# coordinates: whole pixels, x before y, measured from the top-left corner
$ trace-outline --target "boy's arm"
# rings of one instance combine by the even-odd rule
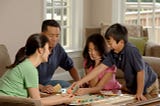
[[[144,86],[144,72],[145,71],[141,70],[137,73],[137,90],[136,97],[138,100],[138,101],[142,100],[146,100],[146,96],[145,98],[143,94]]]
[[[107,66],[102,63],[96,67],[91,71],[93,72],[91,72],[84,77],[75,84],[78,86],[79,86],[85,83],[86,82],[87,82],[93,79],[94,78],[107,68],[109,67]]]

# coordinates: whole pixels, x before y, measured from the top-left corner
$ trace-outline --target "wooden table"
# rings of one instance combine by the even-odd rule
[[[108,105],[104,103],[100,103],[89,105],[92,106],[160,106],[160,95],[145,95],[147,99],[146,101],[139,101],[139,102],[135,99],[136,100],[121,102],[110,105]]]
[[[100,101],[98,102],[85,105],[77,105],[80,106],[160,106],[160,94],[158,95],[145,95],[145,96],[147,99],[147,101],[141,101],[139,102],[135,99],[127,101],[116,103],[111,104],[113,105],[109,104],[105,104],[107,103],[104,101]],[[74,106],[72,105],[62,104],[60,105],[55,105],[58,106]],[[47,96],[49,95],[43,95],[43,97]],[[121,97],[123,97],[122,95]]]

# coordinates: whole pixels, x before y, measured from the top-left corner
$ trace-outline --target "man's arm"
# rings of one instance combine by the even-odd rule
[[[69,72],[72,77],[74,80],[75,81],[81,80],[80,79],[80,77],[77,70],[76,71],[75,67],[72,67]]]

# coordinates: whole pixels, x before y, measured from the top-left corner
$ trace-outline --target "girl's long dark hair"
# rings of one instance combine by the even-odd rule
[[[25,46],[19,49],[15,57],[15,59],[14,63],[9,66],[6,67],[9,68],[13,68],[17,65],[23,61],[29,56],[33,55],[36,51],[38,48],[43,48],[48,41],[48,39],[45,35],[39,34],[32,34],[28,39]]]
[[[100,54],[102,57],[102,61],[104,57],[104,56],[107,52],[107,46],[104,38],[101,34],[97,33],[90,35],[87,39],[85,47],[83,51],[83,55],[84,59],[86,59],[85,69],[86,68],[88,68],[95,65],[95,61],[91,60],[90,56],[89,55],[88,50],[89,48],[88,47],[90,42],[92,42],[95,46],[97,50]]]

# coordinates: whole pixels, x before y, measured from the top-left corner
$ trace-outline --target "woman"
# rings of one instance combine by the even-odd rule
[[[98,34],[94,34],[90,36],[89,36],[86,42],[86,44],[83,52],[84,62],[84,66],[86,74],[88,74],[103,61],[104,57],[104,56],[107,52],[106,48],[107,46],[105,41],[102,35]],[[121,85],[119,83],[115,78],[116,69],[118,69],[114,66],[108,68],[104,71],[98,75],[93,79],[88,82],[88,84],[89,88],[79,88],[75,94],[80,95],[82,95],[90,93],[97,93],[101,90],[113,90],[120,89],[121,87]]]
[[[32,34],[28,39],[25,46],[23,47],[17,52],[16,57],[14,63],[7,67],[9,70],[4,74],[0,80],[0,95],[6,95],[24,97],[29,97],[33,99],[37,99],[41,101],[43,105],[52,105],[70,102],[73,99],[69,96],[71,95],[60,96],[62,95],[57,96],[53,96],[44,98],[40,98],[40,93],[38,87],[38,82],[39,84],[38,77],[38,72],[36,68],[40,63],[49,61],[48,60],[48,57],[50,53],[49,50],[49,46],[47,37],[43,35],[39,34]]]

